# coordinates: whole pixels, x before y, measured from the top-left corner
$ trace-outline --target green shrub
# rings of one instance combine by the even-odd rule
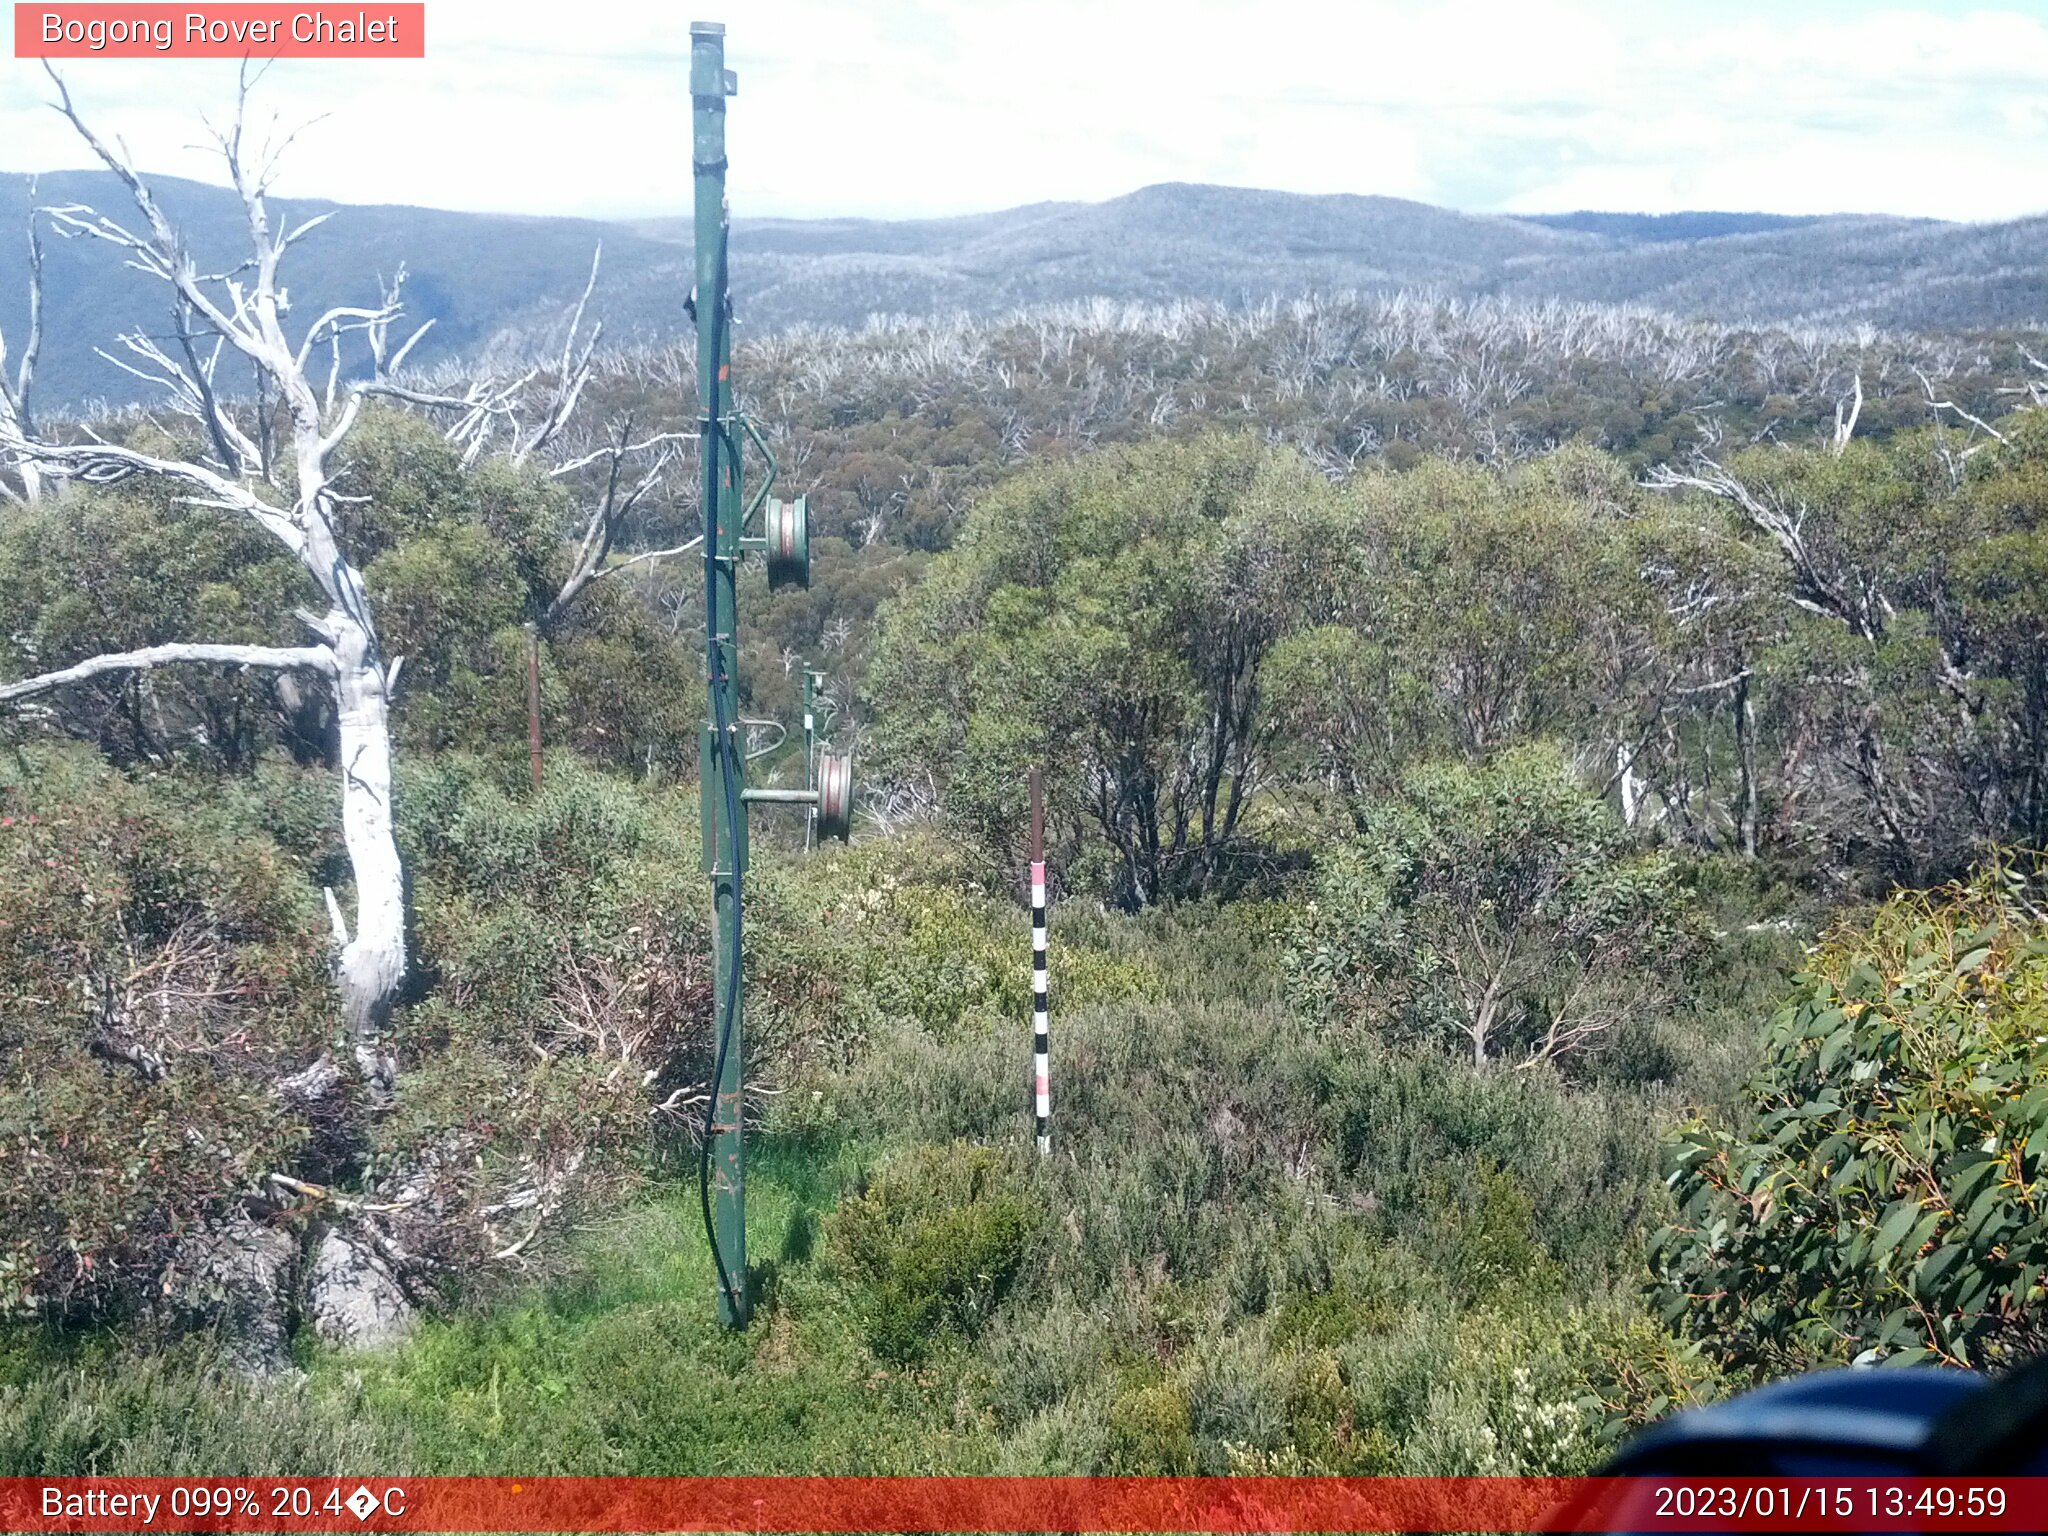
[[[273,1092],[274,1081],[317,1058],[338,1027],[316,897],[290,859],[257,828],[189,811],[194,785],[173,776],[132,780],[67,750],[0,758],[0,1263],[0,1313],[35,1310],[57,1315],[119,1311],[154,1294],[180,1234],[292,1165],[310,1130]]]
[[[1466,1174],[1468,1198],[1443,1200],[1441,1251],[1453,1281],[1469,1299],[1481,1299],[1506,1286],[1535,1292],[1556,1287],[1556,1264],[1537,1233],[1535,1207],[1527,1188],[1510,1170],[1482,1157]]]
[[[1616,816],[1581,784],[1556,749],[1520,746],[1478,770],[1452,762],[1408,773],[1401,799],[1369,808],[1357,839],[1322,858],[1311,898],[1302,906],[1286,956],[1290,997],[1311,1018],[1358,1024],[1398,1041],[1424,1041],[1453,1048],[1475,1060],[1562,1060],[1597,1046],[1616,1026],[1663,1005],[1698,934],[1670,856],[1634,852]]]
[[[1110,1404],[1107,1415],[1108,1433],[1102,1472],[1111,1475],[1171,1476],[1192,1474],[1196,1469],[1196,1452],[1187,1397],[1183,1390],[1171,1383],[1159,1382],[1134,1387],[1119,1394]]]
[[[2048,1044],[2048,940],[2015,875],[1996,870],[1967,886],[1891,899],[1866,925],[1842,925],[1814,955],[1810,973],[1777,1016],[1737,1124],[1695,1122],[1676,1139],[1674,1180],[1683,1211],[1652,1245],[1665,1316],[1732,1368],[1764,1374],[1853,1359],[1997,1366],[2048,1344],[2041,1318],[2048,1253]]]
[[[587,910],[619,872],[654,836],[652,825],[661,803],[630,786],[569,761],[558,766],[539,795],[510,793],[481,761],[460,759],[428,759],[403,771],[399,826],[415,882],[430,882],[493,904],[516,898],[543,909]]]
[[[101,653],[190,641],[277,645],[304,631],[292,609],[313,599],[313,587],[289,552],[245,516],[191,503],[171,483],[144,479],[108,489],[78,486],[26,508],[6,508],[0,554],[0,676],[12,678],[64,667]],[[274,677],[259,670],[191,666],[108,676],[53,694],[45,702],[60,732],[91,743],[122,763],[182,761],[245,767],[279,736],[284,716],[275,703]],[[135,440],[144,451],[182,454],[182,449],[151,429]]]
[[[766,919],[755,928],[759,966],[772,994],[764,1002],[784,1014],[804,1014],[844,1049],[909,1023],[944,1041],[974,1030],[1029,1020],[1031,1007],[1028,913],[1016,899],[985,887],[960,847],[928,834],[863,843],[783,869],[763,864],[748,890],[766,904]],[[1165,987],[1154,959],[1083,919],[1071,925],[1054,918],[1049,961],[1061,1013],[1097,1003],[1159,997]]]
[[[826,1222],[840,1259],[866,1291],[868,1338],[877,1355],[906,1361],[922,1357],[938,1336],[949,1330],[972,1336],[984,1324],[1009,1287],[1023,1261],[1035,1222],[1034,1208],[994,1151],[957,1144],[946,1147],[921,1147],[892,1163],[858,1196],[842,1204]]]
[[[1638,1261],[1632,1242],[1646,1219],[1657,1220],[1670,1205],[1658,1173],[1659,1111],[1653,1102],[1613,1089],[1571,1088],[1540,1072],[1479,1076],[1430,1052],[1399,1053],[1370,1047],[1345,1051],[1327,1064],[1324,1097],[1337,1163],[1356,1199],[1448,1270],[1464,1269],[1474,1285],[1489,1260],[1463,1246],[1466,1237],[1514,1235],[1518,1247],[1531,1240],[1558,1261],[1573,1286],[1590,1292],[1630,1272]],[[1541,1264],[1528,1278],[1541,1284],[1558,1276]],[[1482,1180],[1477,1169],[1497,1170]]]
[[[1396,1447],[1381,1425],[1360,1426],[1356,1404],[1336,1355],[1319,1349],[1298,1359],[1285,1399],[1288,1450],[1301,1469],[1348,1476],[1386,1475],[1399,1469]]]

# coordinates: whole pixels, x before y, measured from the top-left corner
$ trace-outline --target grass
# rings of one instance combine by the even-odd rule
[[[765,1290],[756,1327],[734,1336],[715,1323],[715,1286],[693,1188],[669,1187],[582,1238],[566,1277],[423,1323],[407,1345],[378,1355],[306,1350],[304,1381],[262,1386],[214,1371],[202,1346],[147,1354],[111,1340],[16,1339],[0,1390],[0,1467],[6,1475],[135,1474],[201,1466],[222,1475],[335,1473],[339,1469],[419,1474],[664,1475],[773,1472],[906,1473],[985,1466],[994,1448],[983,1424],[953,1412],[958,1357],[911,1371],[881,1369],[866,1350],[848,1296],[822,1272],[810,1234],[830,1189],[811,1166],[782,1164],[771,1151],[749,1170],[750,1220]]]
[[[492,1308],[426,1325],[407,1347],[380,1358],[323,1357],[313,1363],[308,1392],[367,1414],[417,1471],[482,1474],[512,1468],[543,1474],[738,1474],[768,1472],[909,1473],[974,1461],[977,1449],[944,1414],[937,1369],[918,1375],[878,1369],[861,1344],[858,1321],[814,1260],[789,1258],[791,1236],[801,1244],[814,1211],[801,1193],[758,1164],[748,1180],[753,1230],[785,1234],[759,1269],[768,1277],[757,1324],[743,1335],[728,1334],[715,1323],[716,1286],[703,1241],[694,1191],[674,1191],[634,1209],[596,1237],[572,1280]]]

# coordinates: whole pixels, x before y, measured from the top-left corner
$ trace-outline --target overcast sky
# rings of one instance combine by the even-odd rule
[[[288,124],[327,114],[294,145],[279,187],[287,193],[465,209],[619,216],[687,209],[687,24],[694,13],[728,23],[728,62],[741,78],[730,121],[731,193],[736,214],[908,216],[977,211],[1048,199],[1103,199],[1163,180],[1403,196],[1474,211],[1743,209],[1791,213],[1854,210],[1988,220],[2048,209],[2048,4],[1893,4],[1811,0],[814,0],[429,0],[425,61],[281,63],[268,78],[258,105]],[[194,149],[201,117],[229,101],[234,66],[210,61],[82,61],[64,66],[83,107],[151,170],[216,178]],[[0,170],[81,165],[37,63],[9,59],[0,78]]]

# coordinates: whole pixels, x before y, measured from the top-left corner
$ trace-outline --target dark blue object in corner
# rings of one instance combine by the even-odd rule
[[[1682,1476],[1897,1476],[1940,1475],[1932,1453],[1937,1425],[1990,1389],[1984,1376],[1958,1370],[1910,1367],[1895,1369],[1839,1369],[1775,1383],[1730,1400],[1682,1413],[1638,1436],[1604,1471],[1609,1475]]]

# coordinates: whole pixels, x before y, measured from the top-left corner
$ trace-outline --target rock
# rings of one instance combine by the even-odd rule
[[[371,1247],[351,1235],[330,1226],[321,1233],[308,1269],[304,1316],[324,1342],[344,1348],[377,1349],[400,1341],[410,1333],[417,1316],[391,1268]]]
[[[219,1225],[181,1240],[164,1283],[163,1295],[174,1324],[185,1329],[212,1329],[219,1337],[227,1363],[248,1374],[266,1378],[294,1372],[288,1349],[287,1320],[298,1248],[292,1234],[258,1221],[239,1208]]]

